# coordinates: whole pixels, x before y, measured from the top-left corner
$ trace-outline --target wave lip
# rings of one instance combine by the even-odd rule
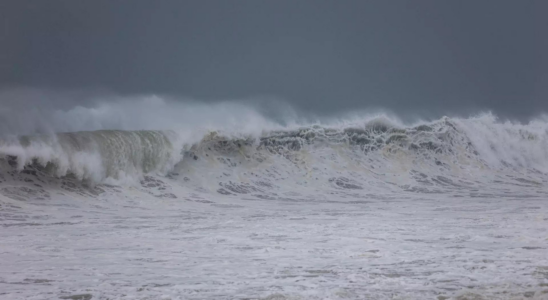
[[[47,171],[56,176],[72,175],[79,179],[97,183],[109,178],[116,179],[138,176],[152,172],[166,172],[180,159],[174,146],[175,134],[167,131],[137,131],[99,130],[101,131],[64,133],[53,135],[19,137],[17,141],[3,142],[0,146],[0,155],[15,157],[17,169],[22,170],[25,166],[33,164],[41,166]]]
[[[548,122],[538,121],[525,125],[497,121],[491,114],[475,118],[463,119],[445,117],[433,122],[412,126],[399,126],[386,117],[369,120],[360,124],[337,126],[310,125],[276,130],[265,130],[261,135],[252,136],[239,132],[222,132],[210,131],[199,138],[185,139],[174,131],[160,131],[146,130],[132,131],[110,130],[87,131],[37,136],[23,136],[11,141],[0,141],[0,156],[10,156],[20,171],[27,165],[37,165],[56,176],[74,176],[79,179],[97,183],[110,179],[120,180],[141,178],[144,174],[155,173],[166,174],[186,157],[197,160],[199,155],[223,161],[227,157],[241,157],[259,164],[269,157],[277,163],[286,164],[280,158],[295,164],[294,153],[309,153],[298,163],[314,169],[314,163],[326,163],[329,158],[345,153],[345,160],[352,160],[364,166],[375,160],[379,169],[387,171],[396,165],[413,166],[426,172],[437,173],[440,166],[457,171],[467,169],[524,169],[548,172]],[[220,166],[213,164],[202,164],[199,168],[212,170]],[[210,174],[205,170],[200,170],[204,174]]]

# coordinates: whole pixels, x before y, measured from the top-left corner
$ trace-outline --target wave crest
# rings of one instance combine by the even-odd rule
[[[17,169],[21,170],[28,165],[40,166],[49,173],[58,176],[72,175],[81,180],[86,180],[96,183],[108,178],[119,179],[127,177],[138,177],[144,174],[154,172],[167,172],[180,158],[180,150],[175,145],[176,136],[173,132],[163,131],[135,131],[101,130],[90,132],[60,133],[55,135],[33,136],[24,136],[15,141],[8,142],[4,141],[0,148],[0,153],[15,163]]]
[[[486,115],[478,118],[462,119],[445,117],[433,122],[404,127],[385,117],[373,119],[359,124],[340,126],[323,126],[318,124],[277,130],[266,130],[256,137],[236,132],[209,131],[196,142],[172,131],[134,131],[106,130],[37,136],[23,136],[16,139],[2,141],[0,145],[0,155],[21,170],[30,165],[38,166],[56,176],[74,176],[78,179],[98,183],[108,179],[120,180],[128,178],[140,178],[145,174],[153,173],[166,174],[174,169],[178,163],[187,160],[196,160],[200,157],[240,157],[260,163],[268,159],[284,159],[293,164],[303,165],[313,171],[315,162],[327,163],[333,155],[345,155],[347,159],[363,165],[374,161],[380,170],[386,171],[396,165],[408,166],[425,171],[437,172],[437,168],[444,167],[450,172],[481,168],[498,169],[503,168],[548,171],[548,122],[536,121],[526,125],[497,121],[492,115]],[[215,164],[200,165],[202,169],[215,169]],[[294,160],[297,154],[308,157]],[[332,159],[332,163],[338,163],[336,159]]]

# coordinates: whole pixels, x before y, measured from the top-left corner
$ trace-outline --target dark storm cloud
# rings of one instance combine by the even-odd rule
[[[283,98],[297,107],[319,113],[373,107],[384,107],[398,112],[431,113],[470,112],[488,108],[505,116],[522,117],[548,110],[548,1],[279,1],[19,1],[4,1],[0,3],[1,24],[0,83],[3,89],[25,87],[60,90],[105,89],[121,94],[153,93],[185,96],[207,101],[271,95]]]

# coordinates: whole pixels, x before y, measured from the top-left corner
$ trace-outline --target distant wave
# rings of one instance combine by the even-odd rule
[[[382,116],[352,124],[327,126],[321,125],[295,126],[277,130],[264,130],[259,136],[236,132],[209,131],[196,140],[186,138],[175,131],[136,131],[106,130],[25,136],[0,141],[0,155],[4,168],[10,167],[20,170],[30,166],[38,167],[45,172],[58,177],[73,176],[80,180],[97,183],[107,180],[137,179],[146,174],[168,175],[184,162],[201,159],[225,163],[234,157],[254,162],[254,168],[260,168],[261,163],[268,160],[277,162],[281,169],[285,163],[306,169],[309,175],[316,171],[316,165],[339,164],[338,160],[347,159],[356,165],[371,166],[381,172],[399,165],[430,172],[438,172],[440,168],[445,168],[447,172],[469,172],[473,169],[484,169],[531,170],[548,173],[548,122],[538,120],[525,125],[508,122],[498,122],[493,115],[484,115],[479,117],[466,119],[445,117],[436,121],[408,127],[397,125],[398,121]],[[207,174],[206,169],[219,167],[214,162],[200,165],[202,173]]]

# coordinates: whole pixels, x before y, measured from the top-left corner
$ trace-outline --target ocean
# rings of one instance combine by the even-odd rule
[[[501,121],[490,113],[466,118],[449,117],[407,124],[384,115],[332,122],[316,122],[263,126],[243,117],[230,122],[247,124],[244,131],[228,126],[191,127],[155,130],[149,125],[138,128],[63,131],[6,135],[0,142],[0,299],[405,299],[548,299],[548,120],[540,118],[524,123]]]

